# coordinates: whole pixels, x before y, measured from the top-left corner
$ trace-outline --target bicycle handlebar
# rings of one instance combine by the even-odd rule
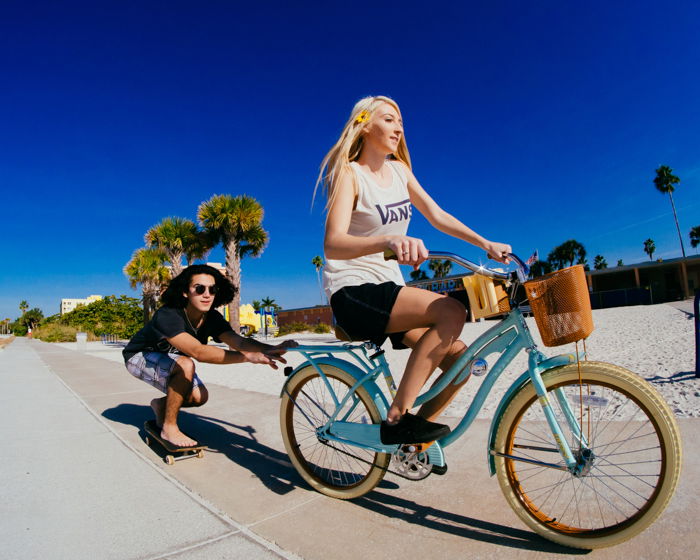
[[[464,267],[478,274],[491,278],[505,280],[510,279],[510,273],[490,269],[472,262],[460,256],[453,253],[440,251],[430,251],[428,259],[443,259],[451,261]],[[529,274],[529,266],[515,254],[509,252],[509,256],[518,266],[517,272],[520,282],[525,282]],[[388,250],[383,253],[386,260],[396,260],[397,257],[393,251]]]

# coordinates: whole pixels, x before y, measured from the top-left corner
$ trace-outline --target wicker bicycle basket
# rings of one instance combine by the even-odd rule
[[[549,347],[562,345],[580,340],[588,337],[594,328],[592,317],[590,300],[583,265],[575,265],[529,281],[524,284],[529,302],[544,344]]]

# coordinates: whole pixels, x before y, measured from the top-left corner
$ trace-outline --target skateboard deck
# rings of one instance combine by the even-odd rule
[[[168,454],[164,457],[164,461],[171,466],[176,461],[195,457],[200,458],[204,458],[204,450],[207,446],[199,444],[195,446],[187,447],[179,447],[165,440],[161,436],[161,430],[153,420],[149,420],[144,423],[144,429],[146,433],[145,443],[150,446],[152,441],[156,441]]]

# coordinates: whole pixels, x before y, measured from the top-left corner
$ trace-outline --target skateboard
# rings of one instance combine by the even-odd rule
[[[169,453],[164,457],[164,461],[169,465],[173,465],[177,461],[195,457],[200,458],[204,458],[204,450],[206,446],[201,444],[191,447],[179,447],[163,439],[160,434],[161,430],[153,420],[149,420],[144,423],[144,429],[146,433],[145,441],[147,445],[151,445],[152,441],[158,442],[160,446]]]

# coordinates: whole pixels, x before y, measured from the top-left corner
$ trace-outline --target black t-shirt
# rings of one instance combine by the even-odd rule
[[[203,324],[196,332],[185,316],[185,310],[171,307],[161,307],[156,312],[152,319],[140,330],[133,336],[123,351],[123,356],[126,362],[137,353],[152,351],[167,353],[184,354],[169,343],[167,338],[171,338],[181,333],[186,332],[198,339],[202,344],[206,344],[211,336],[215,341],[220,342],[219,336],[223,333],[232,330],[231,326],[218,311],[214,310],[207,311]]]

